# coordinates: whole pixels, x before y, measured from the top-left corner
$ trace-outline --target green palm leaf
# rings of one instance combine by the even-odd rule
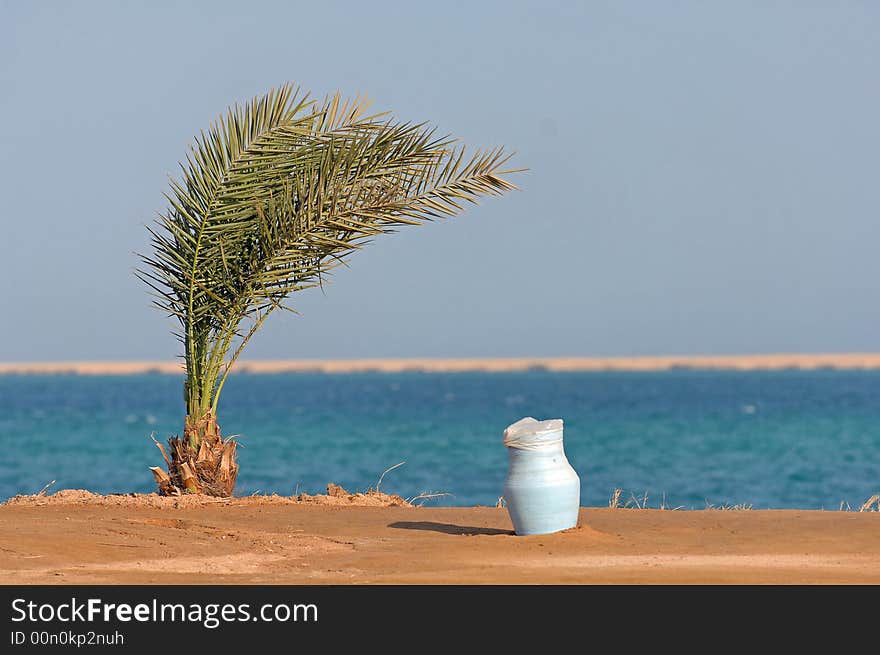
[[[198,137],[182,167],[182,179],[170,182],[169,208],[150,229],[153,253],[141,256],[145,266],[137,273],[155,292],[157,306],[178,320],[186,367],[185,397],[190,418],[216,411],[219,395],[230,369],[263,321],[293,292],[322,284],[324,277],[369,238],[398,228],[456,214],[483,196],[501,194],[516,187],[504,178],[509,155],[501,148],[467,154],[464,148],[424,125],[397,122],[382,114],[368,115],[364,98],[345,102],[337,94],[318,105],[289,85],[234,108]]]

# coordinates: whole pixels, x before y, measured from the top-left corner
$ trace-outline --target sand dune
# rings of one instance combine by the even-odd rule
[[[676,356],[603,357],[465,358],[389,358],[334,360],[260,360],[242,361],[236,366],[239,372],[259,373],[304,372],[344,373],[373,371],[386,372],[416,371],[431,372],[452,372],[475,371],[504,372],[543,369],[554,371],[601,371],[605,370],[658,371],[677,368],[743,370],[815,369],[822,368],[849,369],[880,369],[880,353],[830,353],[824,354],[690,355]],[[65,362],[22,362],[0,363],[0,374],[71,373],[85,375],[119,375],[151,372],[169,374],[182,373],[180,361],[69,361]]]

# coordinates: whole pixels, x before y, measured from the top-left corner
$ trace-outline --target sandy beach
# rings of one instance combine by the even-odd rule
[[[880,583],[880,514],[872,512],[773,510],[706,510],[694,511],[581,508],[578,528],[550,535],[515,537],[506,509],[483,507],[449,508],[413,507],[394,503],[335,499],[303,501],[279,497],[252,497],[227,500],[120,496],[98,497],[82,492],[63,492],[59,496],[13,500],[0,507],[0,584],[217,584],[455,584],[629,584],[633,583],[748,584]]]
[[[540,369],[551,371],[659,371],[680,368],[722,370],[844,369],[880,369],[880,353],[830,353],[826,354],[789,354],[646,356],[638,357],[534,357],[512,358],[391,358],[332,360],[241,360],[236,367],[237,372],[256,373],[310,372],[334,373],[419,371],[424,372],[461,372],[472,371],[507,372]],[[119,375],[146,373],[183,374],[181,361],[69,361],[65,362],[0,362],[0,374],[42,374]]]

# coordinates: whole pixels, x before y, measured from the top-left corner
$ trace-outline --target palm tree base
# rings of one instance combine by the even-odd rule
[[[173,436],[168,440],[170,457],[161,443],[155,442],[162,453],[168,469],[167,473],[159,467],[150,467],[158,486],[160,494],[168,496],[186,493],[200,493],[213,496],[228,497],[232,495],[238,470],[235,457],[236,443],[233,438],[222,439],[215,415],[209,412],[198,419],[186,418],[183,437]]]

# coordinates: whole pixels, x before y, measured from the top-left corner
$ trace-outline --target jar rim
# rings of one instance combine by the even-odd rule
[[[561,418],[539,421],[531,417],[525,417],[507,427],[504,432],[503,439],[504,446],[522,449],[534,449],[562,442],[564,424]]]

